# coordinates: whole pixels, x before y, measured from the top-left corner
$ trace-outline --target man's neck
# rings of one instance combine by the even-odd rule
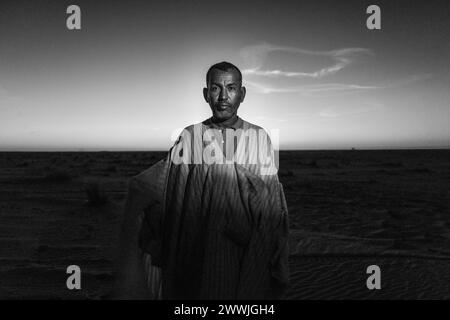
[[[217,119],[213,116],[211,119],[212,122],[220,126],[222,126],[227,127],[232,125],[235,124],[238,119],[238,118],[237,114],[234,114],[231,118],[224,120]]]

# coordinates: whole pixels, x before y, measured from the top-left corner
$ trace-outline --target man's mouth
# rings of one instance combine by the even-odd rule
[[[217,109],[220,110],[225,110],[231,106],[228,104],[220,103],[222,104],[217,104]]]

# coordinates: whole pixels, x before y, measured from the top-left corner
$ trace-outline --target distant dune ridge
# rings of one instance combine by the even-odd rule
[[[291,285],[287,299],[450,299],[450,150],[407,150],[377,151],[351,150],[345,151],[281,151],[279,176],[284,188],[290,216]],[[113,152],[53,153],[1,153],[0,161],[0,298],[63,299],[110,299],[115,275],[113,262],[117,252],[118,233],[129,179],[166,156],[166,152]],[[72,264],[79,265],[82,271],[82,291],[69,291],[66,287],[66,267]],[[381,267],[382,290],[367,290],[366,285],[366,267],[373,264]],[[85,185],[90,185],[95,195],[100,195],[104,201],[97,203],[90,201]]]

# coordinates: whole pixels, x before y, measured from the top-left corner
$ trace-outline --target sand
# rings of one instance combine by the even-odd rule
[[[284,186],[290,215],[291,286],[286,299],[450,299],[450,150],[432,150],[350,151],[285,151],[280,153],[280,179]],[[128,179],[165,156],[165,152],[119,152],[73,153],[0,153],[0,299],[109,299],[114,279],[113,262]],[[72,264],[80,266],[82,273],[82,290],[68,290],[66,286],[66,267]],[[373,264],[381,267],[381,290],[368,290],[366,286],[366,267]]]

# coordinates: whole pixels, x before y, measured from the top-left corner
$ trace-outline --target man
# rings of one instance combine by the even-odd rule
[[[242,85],[242,74],[236,66],[225,61],[211,66],[206,75],[207,87],[203,89],[203,94],[212,111],[212,117],[200,123],[185,128],[165,159],[131,181],[127,208],[129,217],[135,217],[130,212],[143,211],[142,218],[128,218],[128,225],[140,226],[139,238],[127,238],[133,248],[138,240],[141,251],[134,254],[135,262],[130,264],[130,257],[125,258],[128,270],[135,275],[133,280],[122,286],[123,290],[140,287],[139,292],[146,292],[139,283],[146,283],[153,296],[165,299],[270,299],[283,297],[288,284],[288,218],[283,189],[278,180],[275,155],[270,139],[263,129],[238,117],[237,112],[245,97],[246,89]],[[140,192],[144,204],[136,205],[139,201],[135,195]],[[128,227],[128,234],[132,233],[133,227]],[[135,276],[141,272],[146,276]],[[129,247],[123,251],[130,253]]]

